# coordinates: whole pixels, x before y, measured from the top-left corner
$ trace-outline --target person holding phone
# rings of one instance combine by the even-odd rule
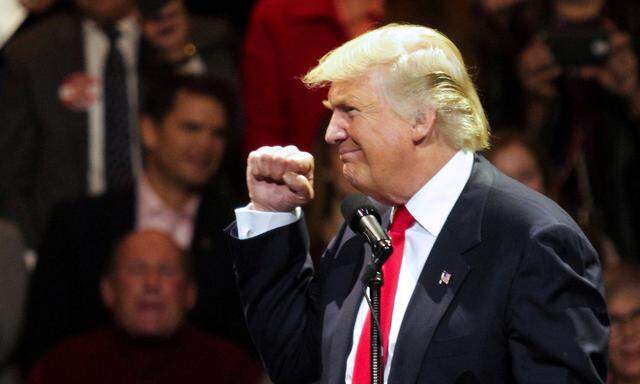
[[[608,16],[608,4],[606,0],[587,0],[578,2],[569,0],[554,0],[549,2],[550,16],[537,22],[532,29],[536,31],[517,59],[517,73],[524,96],[524,122],[527,127],[527,135],[542,142],[552,163],[551,186],[556,192],[562,205],[584,226],[599,227],[613,239],[623,256],[636,257],[640,248],[637,233],[639,227],[640,205],[635,197],[640,190],[634,181],[640,176],[634,166],[640,157],[640,90],[638,78],[638,54],[634,49],[633,37]]]

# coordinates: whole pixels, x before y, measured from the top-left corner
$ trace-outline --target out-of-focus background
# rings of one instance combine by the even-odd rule
[[[312,255],[317,262],[341,221],[339,203],[353,188],[343,179],[337,153],[322,141],[329,114],[321,104],[327,90],[307,90],[298,79],[325,53],[361,33],[389,22],[422,24],[442,31],[458,45],[473,76],[492,128],[492,148],[483,154],[504,173],[556,201],[575,218],[601,256],[611,317],[611,383],[640,383],[640,268],[640,91],[638,56],[640,52],[640,5],[634,0],[69,0],[0,0],[0,383],[164,383],[179,382],[268,383],[245,326],[222,231],[233,219],[233,209],[246,203],[243,165],[248,152],[261,146],[293,144],[317,156],[316,200],[305,209],[312,239]]]

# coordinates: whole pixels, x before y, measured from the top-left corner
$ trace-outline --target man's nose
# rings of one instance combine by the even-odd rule
[[[151,269],[146,272],[144,279],[144,285],[146,290],[153,291],[158,290],[161,284],[161,275],[159,271],[152,269]]]
[[[329,144],[338,144],[348,138],[348,134],[346,128],[346,121],[335,111],[333,113],[325,134],[325,141]]]

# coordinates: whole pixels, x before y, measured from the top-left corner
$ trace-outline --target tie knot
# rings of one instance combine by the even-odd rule
[[[112,44],[116,41],[117,41],[120,36],[120,31],[115,27],[117,26],[110,24],[112,25],[107,25],[101,28],[107,37],[110,43]]]
[[[415,221],[415,220],[404,205],[397,207],[394,213],[393,220],[390,227],[389,232],[403,232],[411,226]]]

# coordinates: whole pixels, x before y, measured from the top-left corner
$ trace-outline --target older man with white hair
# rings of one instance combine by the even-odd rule
[[[606,377],[606,352],[608,325],[597,254],[577,225],[552,201],[507,177],[474,152],[488,146],[489,128],[480,102],[457,47],[446,37],[433,29],[409,25],[388,25],[360,36],[326,55],[302,80],[310,87],[330,86],[326,107],[334,111],[325,136],[327,143],[337,146],[346,179],[380,206],[383,226],[388,226],[395,250],[384,264],[379,321],[383,368],[378,378],[390,383],[603,383]],[[276,383],[367,383],[371,380],[369,343],[371,323],[363,279],[371,252],[346,224],[340,229],[316,271],[311,267],[305,227],[300,207],[313,198],[313,157],[292,147],[263,147],[249,154],[247,180],[251,203],[236,211],[237,223],[228,229],[249,328],[272,378]]]

